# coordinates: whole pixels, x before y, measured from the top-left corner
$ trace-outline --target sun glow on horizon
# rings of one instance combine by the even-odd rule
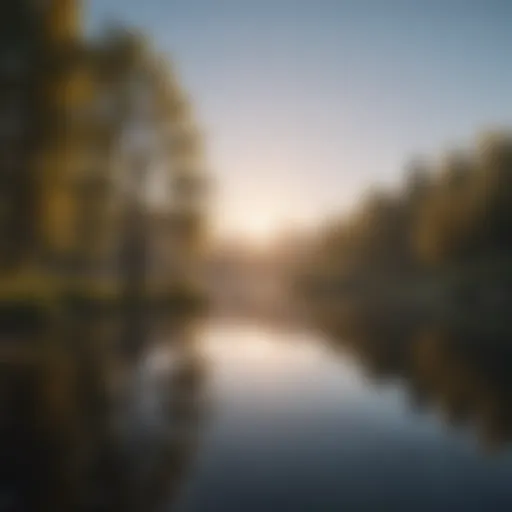
[[[302,215],[286,215],[275,210],[265,210],[259,211],[254,210],[245,211],[236,216],[218,217],[213,226],[212,239],[216,243],[239,246],[240,245],[257,251],[261,250],[266,251],[287,238],[299,235],[305,236],[309,233],[313,233],[317,229],[318,219],[313,215],[307,215],[304,211]]]
[[[245,244],[257,247],[265,246],[271,244],[279,235],[283,228],[284,224],[283,220],[272,212],[246,212],[237,216],[229,218],[229,222],[218,222],[216,230],[216,238],[224,240],[237,240]]]
[[[264,244],[269,242],[276,236],[281,227],[282,223],[278,218],[271,215],[259,214],[256,211],[254,214],[246,219],[242,228],[241,229],[241,234],[249,241],[259,244]]]

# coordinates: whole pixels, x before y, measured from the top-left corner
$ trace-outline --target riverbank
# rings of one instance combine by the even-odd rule
[[[4,331],[19,327],[26,329],[38,329],[60,316],[75,315],[81,316],[85,315],[104,316],[128,313],[135,310],[183,315],[203,313],[209,308],[208,299],[202,290],[190,287],[169,287],[165,288],[147,287],[139,293],[108,283],[91,283],[36,279],[20,279],[0,282],[0,328]]]
[[[512,303],[512,269],[508,261],[501,261],[493,264],[461,266],[441,271],[406,276],[388,275],[368,275],[361,279],[350,279],[326,281],[302,293],[302,309],[322,318],[339,319],[356,317],[416,324],[421,323],[429,324],[448,323],[468,326],[474,324],[477,329],[483,324],[497,331],[510,331],[510,307]]]

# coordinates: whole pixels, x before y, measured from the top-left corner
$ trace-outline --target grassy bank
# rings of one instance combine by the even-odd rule
[[[68,315],[106,315],[129,314],[137,310],[143,310],[181,315],[202,313],[208,309],[208,300],[202,290],[190,287],[149,288],[137,293],[110,283],[95,284],[90,282],[47,280],[39,278],[26,278],[20,279],[5,279],[0,282],[0,328],[7,332],[10,328],[37,329],[52,321],[57,317]]]

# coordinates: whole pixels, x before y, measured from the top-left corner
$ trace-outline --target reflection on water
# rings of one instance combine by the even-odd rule
[[[210,320],[198,326],[154,319],[135,328],[115,320],[59,322],[32,338],[5,341],[2,356],[0,415],[1,441],[0,510],[39,510],[221,512],[405,510],[434,511],[469,510],[509,510],[512,506],[512,421],[510,412],[512,353],[506,332],[475,332],[449,326],[418,326],[412,322],[360,314],[323,322],[321,330]]]
[[[106,320],[71,321],[66,319],[29,338],[22,336],[12,341],[4,340],[2,357],[0,417],[2,466],[0,477],[0,510],[41,510],[148,511],[157,510],[176,499],[181,483],[194,459],[203,419],[205,370],[191,333],[181,325],[152,322],[152,329],[138,329],[139,341],[135,355],[132,335],[129,351],[124,351],[126,336],[125,322]],[[8,350],[9,346],[19,347],[25,345],[31,350]]]
[[[411,326],[401,328],[362,317],[327,328],[325,334],[251,324],[212,324],[202,337],[202,343],[211,365],[211,390],[215,413],[203,441],[196,470],[186,486],[185,498],[178,508],[179,512],[296,510],[300,511],[377,510],[452,511],[510,510],[512,503],[512,455],[504,443],[501,451],[491,456],[475,440],[474,429],[481,429],[487,439],[506,441],[505,431],[508,400],[507,366],[512,367],[505,338],[468,336],[458,331],[415,329]],[[458,428],[451,428],[443,415],[448,410],[447,419],[457,420]]]
[[[495,450],[506,449],[512,438],[512,325],[486,325],[483,321],[478,329],[447,323],[439,325],[425,325],[374,316],[361,311],[332,325],[330,331],[335,347],[347,349],[357,359],[366,375],[376,384],[398,379],[408,392],[412,404],[420,408],[434,409],[447,422],[453,426],[472,430],[477,436],[482,448]]]

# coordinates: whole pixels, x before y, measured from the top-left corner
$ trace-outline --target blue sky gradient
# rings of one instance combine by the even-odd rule
[[[210,164],[219,184],[213,221],[222,234],[245,233],[255,236],[287,222],[310,222],[335,211],[348,209],[372,183],[397,184],[409,159],[417,154],[436,157],[451,146],[468,144],[480,129],[512,123],[512,2],[508,0],[90,0],[88,8],[89,26],[95,27],[107,20],[121,20],[144,29],[176,64],[180,77],[193,99],[198,118],[206,131]]]

